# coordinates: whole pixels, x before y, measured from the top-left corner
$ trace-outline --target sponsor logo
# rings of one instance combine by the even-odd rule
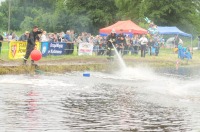
[[[13,57],[14,58],[16,54],[17,49],[17,45],[15,44],[13,45],[12,45],[11,49],[11,53]]]
[[[42,54],[45,54],[47,49],[46,46],[43,46],[42,50]]]

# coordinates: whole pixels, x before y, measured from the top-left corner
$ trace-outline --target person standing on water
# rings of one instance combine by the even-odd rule
[[[23,62],[23,64],[27,64],[26,63],[31,53],[35,48],[36,44],[35,43],[39,33],[40,35],[42,32],[43,31],[39,31],[37,26],[34,26],[32,30],[29,34],[27,42],[26,53],[23,59],[24,59]],[[34,60],[31,60],[31,64],[34,64]]]

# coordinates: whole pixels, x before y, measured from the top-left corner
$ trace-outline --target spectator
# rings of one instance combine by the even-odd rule
[[[53,36],[53,42],[58,42],[58,38],[57,33],[54,33]]]
[[[160,46],[158,42],[159,41],[155,41],[154,45],[155,49],[155,56],[158,56],[159,52]]]
[[[13,31],[12,36],[12,40],[13,40],[17,41],[18,39],[18,37]]]
[[[88,36],[86,32],[82,32],[81,37],[82,35],[82,41],[85,42],[89,42],[89,40]]]
[[[178,48],[178,46],[180,39],[178,35],[177,34],[174,38],[174,42],[173,40],[175,48]]]
[[[154,48],[155,40],[154,42],[152,38],[151,37],[148,43],[149,50],[150,54],[150,56],[153,54],[155,54]]]
[[[94,41],[94,36],[90,36],[89,39],[88,37],[89,43],[93,45]]]
[[[99,48],[99,36],[98,35],[94,37],[93,40],[93,50],[96,56],[97,54],[98,56]]]
[[[74,49],[75,35],[74,30],[70,30],[70,37],[72,44],[71,42],[70,50],[70,54],[73,54],[74,50]]]
[[[12,33],[8,33],[7,36],[8,41],[11,41],[12,39]]]
[[[139,40],[138,35],[135,35],[132,42],[131,51],[132,56],[134,54],[138,54],[139,46]]]
[[[132,40],[130,36],[128,34],[125,39],[126,41],[125,45],[124,46],[124,54],[123,52],[124,55],[129,54],[130,47],[132,44]]]
[[[119,53],[123,54],[124,47],[126,44],[125,35],[123,33],[123,29],[121,29],[119,34],[117,36],[117,42],[116,47]]]
[[[53,33],[49,33],[48,36],[48,40],[49,42],[53,42],[54,41],[53,38],[54,37]]]
[[[2,45],[3,37],[4,36],[0,35],[0,53],[1,55],[1,51]]]
[[[139,41],[141,45],[141,57],[145,57],[146,52],[145,54],[146,51],[146,47],[148,42],[148,40],[144,34],[143,34],[141,38],[140,37]]]
[[[61,32],[60,31],[58,38],[58,42],[63,42],[64,40],[63,34],[65,33]]]
[[[41,37],[40,38],[40,42],[47,42],[48,40],[47,36],[46,35],[46,31],[43,31]]]
[[[64,38],[66,43],[67,43],[66,49],[66,53],[67,55],[70,54],[71,47],[72,41],[70,37],[70,30],[67,30]]]
[[[77,52],[78,54],[79,47],[79,43],[80,43],[84,42],[82,40],[82,36],[81,35],[79,36],[78,37],[76,41],[77,43]]]
[[[26,30],[25,33],[19,37],[18,41],[27,41],[29,34],[28,30],[27,32]]]
[[[106,37],[100,37],[99,40],[99,51],[98,55],[104,55],[105,50],[106,46]]]

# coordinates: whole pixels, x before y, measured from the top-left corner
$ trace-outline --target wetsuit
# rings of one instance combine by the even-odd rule
[[[36,39],[38,39],[38,34],[41,34],[42,32],[43,31],[39,31],[35,32],[31,31],[28,38],[27,42],[26,53],[24,57],[24,62],[25,64],[28,59],[31,53],[34,49],[36,44],[35,43]],[[35,61],[31,60],[32,63],[35,63],[33,62]]]

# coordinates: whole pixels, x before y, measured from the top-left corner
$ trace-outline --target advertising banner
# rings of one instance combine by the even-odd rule
[[[66,44],[67,43],[57,42],[49,42],[51,43],[47,42],[42,42],[41,46],[42,56],[53,55],[61,55],[65,54]]]
[[[41,42],[41,52],[43,57],[47,56],[48,54],[49,46],[49,42]]]
[[[23,58],[26,52],[26,50],[27,42],[25,41],[10,41],[9,46],[9,59],[18,59]],[[36,42],[36,47],[39,51],[41,46],[40,42]]]
[[[80,45],[79,46],[78,55],[92,55],[93,49],[93,45],[91,43],[83,42],[78,44]]]

